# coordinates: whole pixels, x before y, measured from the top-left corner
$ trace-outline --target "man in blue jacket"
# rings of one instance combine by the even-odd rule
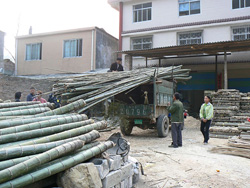
[[[27,97],[27,101],[33,101],[33,100],[35,97],[35,93],[36,91],[34,87],[31,87],[30,89],[30,93]]]

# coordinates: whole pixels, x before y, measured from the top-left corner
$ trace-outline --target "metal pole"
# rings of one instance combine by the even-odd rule
[[[215,90],[217,93],[218,89],[218,57],[216,54],[215,59]]]
[[[224,54],[224,89],[228,89],[228,74],[227,59],[227,55],[225,51]]]
[[[148,66],[148,58],[146,56],[146,69]]]
[[[159,57],[159,67],[161,67],[161,59]]]

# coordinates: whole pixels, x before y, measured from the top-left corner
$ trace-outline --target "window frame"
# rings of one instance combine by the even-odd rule
[[[180,38],[179,38],[181,34],[188,34],[197,33],[201,33],[201,38],[200,36],[201,42],[202,43],[196,43],[199,44],[203,44],[204,40],[203,42],[203,30],[197,30],[193,31],[190,31],[177,33],[177,45],[179,46],[192,45],[196,45],[191,43],[189,44],[180,44]],[[197,38],[190,38],[190,40],[193,39],[199,39]]]
[[[74,39],[69,39],[63,40],[63,58],[77,58],[81,58],[83,55],[83,39],[81,38],[76,38]],[[76,47],[75,45],[76,50],[76,55],[74,56],[68,56],[66,57],[65,54],[66,54],[65,51],[65,42],[68,42],[66,41],[73,42],[71,41],[76,41]],[[82,50],[79,50],[79,46],[77,45],[79,45],[78,41],[81,41],[81,45],[80,49]],[[70,45],[70,50],[69,54],[71,54],[71,47]],[[81,52],[80,53],[82,54],[78,55],[77,54],[77,53]]]
[[[130,49],[133,50],[144,50],[153,48],[153,36],[151,35],[147,35],[149,36],[145,36],[135,37],[131,38],[131,45]],[[151,39],[151,43],[150,44],[151,44],[151,48],[143,48],[144,43],[142,43],[144,42],[140,43],[142,47],[141,49],[134,49],[134,47],[133,40],[140,39],[142,40],[146,38],[150,38]],[[147,43],[145,44],[149,44],[150,43]]]
[[[178,5],[179,5],[178,7],[179,17],[185,16],[189,16],[194,15],[201,14],[201,0],[188,0],[188,2],[183,2],[179,2],[179,0],[178,1]],[[193,3],[194,2],[199,2],[200,6],[199,9],[199,13],[197,13],[191,14],[191,3]],[[180,8],[180,4],[187,4],[188,3],[189,7],[188,14],[182,15],[180,15]]]
[[[249,39],[247,39],[247,35],[250,35],[250,25],[240,25],[242,26],[237,26],[231,27],[231,34],[232,32],[231,39],[233,41],[242,41],[240,40],[234,40],[234,36],[239,35],[241,34],[234,34],[233,31],[235,29],[245,28],[249,27],[249,33],[247,32],[243,34],[246,36],[246,38],[241,40],[248,40],[250,39],[250,36]]]
[[[237,10],[237,9],[250,8],[250,4],[249,4],[249,6],[246,6],[246,3],[247,1],[250,1],[250,0],[244,0],[244,6],[243,7],[241,7],[241,2],[240,2],[241,0],[237,0],[239,2],[239,7],[238,8],[235,8],[233,7],[234,0],[232,0],[232,8],[234,10],[236,9]],[[249,3],[250,3],[250,2]]]
[[[151,2],[146,2],[144,3],[132,5],[132,16],[133,14],[132,19],[133,19],[132,23],[138,23],[152,21],[153,4],[152,2]],[[146,20],[143,19],[143,10],[148,10],[150,9],[151,11],[151,18]],[[142,11],[142,17],[141,19],[143,20],[139,21],[138,20],[139,20],[138,17],[138,11]],[[148,7],[144,8],[143,9],[143,5],[148,4],[151,3],[151,7]],[[140,4],[142,7],[141,9],[135,9],[135,6],[139,6]],[[137,21],[135,21],[135,11],[137,12]],[[148,13],[147,16],[148,18]]]
[[[25,47],[25,61],[41,61],[42,59],[42,42],[37,42],[35,43],[27,43]],[[32,59],[32,53],[33,49],[32,51],[32,45],[40,45],[39,56],[38,58],[34,59]],[[28,46],[31,45],[31,59],[27,59],[27,46]]]

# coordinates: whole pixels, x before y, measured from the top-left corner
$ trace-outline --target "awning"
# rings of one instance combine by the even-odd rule
[[[179,56],[180,55],[188,55],[209,54],[217,54],[221,52],[235,52],[246,51],[250,51],[250,40],[243,40],[241,41],[228,41],[209,43],[198,44],[186,45],[171,46],[165,47],[156,48],[141,50],[137,50],[121,51],[117,53],[119,53],[126,54],[132,56],[138,56],[154,58],[163,58],[167,56],[171,56],[175,55]]]

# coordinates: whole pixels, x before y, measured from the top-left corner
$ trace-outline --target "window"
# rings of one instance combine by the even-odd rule
[[[26,60],[41,60],[42,48],[42,43],[36,43],[34,44],[27,44],[26,47]]]
[[[232,35],[232,40],[236,41],[250,39],[250,25],[248,26],[244,26],[236,28],[234,28],[232,29],[232,33],[233,37]]]
[[[233,9],[243,8],[247,7],[250,7],[250,0],[232,0],[232,5]]]
[[[134,5],[133,8],[133,22],[139,22],[151,20],[152,14],[152,3],[144,3],[146,4],[142,4]]]
[[[183,33],[178,34],[178,45],[182,45],[197,44],[201,44],[202,42],[202,32],[200,31],[195,32]]]
[[[198,14],[200,13],[200,0],[179,0],[179,16],[183,16],[187,15]]]
[[[82,39],[76,39],[72,40],[65,40],[64,43],[64,58],[74,57],[78,57],[82,56]]]
[[[152,48],[152,37],[144,37],[140,38],[136,38],[132,39],[132,49],[135,50],[148,49]]]

